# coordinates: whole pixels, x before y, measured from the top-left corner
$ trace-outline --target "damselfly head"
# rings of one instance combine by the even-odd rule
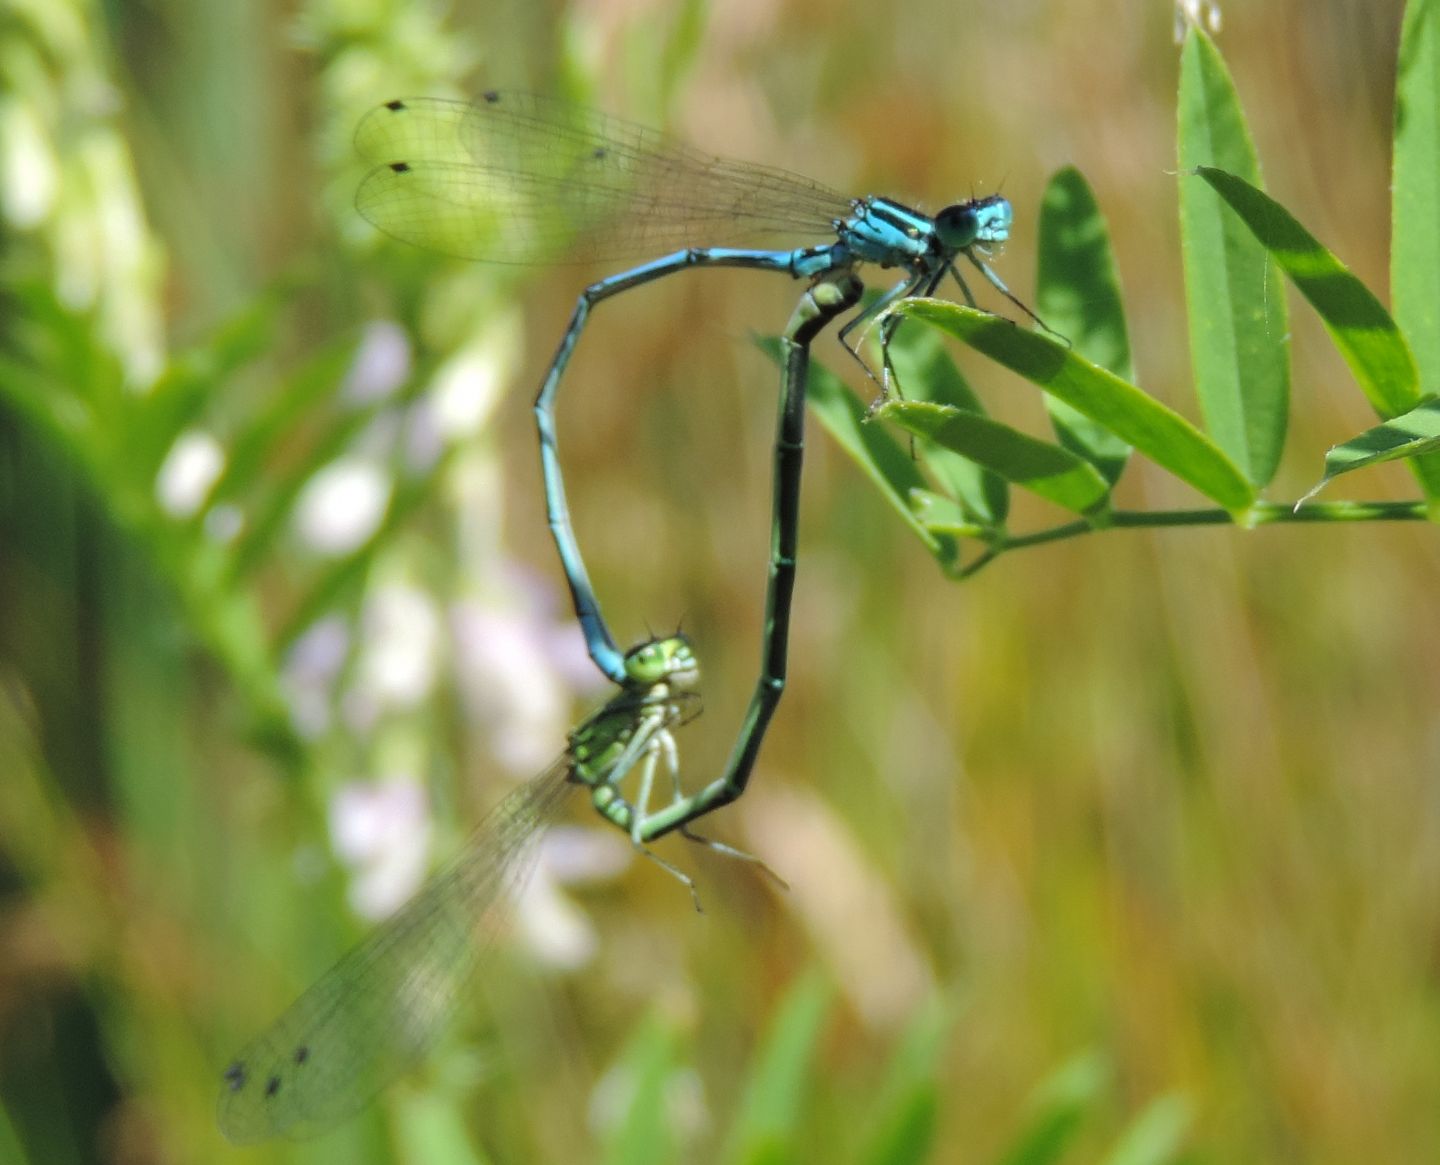
[[[700,679],[698,662],[688,639],[683,634],[646,641],[629,650],[624,657],[624,666],[627,678],[634,685],[648,687],[661,683],[669,683],[675,691],[687,691],[697,687]]]
[[[942,244],[948,251],[957,252],[974,245],[1003,242],[1007,239],[1013,215],[1009,200],[999,194],[967,200],[943,208],[934,217],[936,233]]]

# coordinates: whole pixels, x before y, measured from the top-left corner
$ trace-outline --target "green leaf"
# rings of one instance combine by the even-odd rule
[[[220,502],[247,498],[258,488],[269,467],[278,460],[284,446],[295,441],[295,433],[313,427],[312,413],[336,393],[345,373],[356,357],[356,346],[352,338],[347,338],[322,347],[273,394],[263,410],[238,433],[228,449],[225,469],[214,485],[207,500],[206,510]]]
[[[1315,308],[1334,343],[1377,412],[1388,418],[1413,406],[1419,395],[1417,371],[1409,348],[1386,309],[1369,289],[1277,202],[1238,176],[1204,165],[1196,172],[1224,199]]]
[[[1124,380],[1134,379],[1118,275],[1110,245],[1108,230],[1090,187],[1078,170],[1067,166],[1053,175],[1043,197],[1038,228],[1037,312],[1051,329],[1067,337],[1080,355]],[[1111,484],[1119,479],[1131,449],[1125,442],[1060,399],[1047,395],[1045,401],[1055,432],[1064,446],[1090,461]]]
[[[1059,1160],[1075,1139],[1084,1121],[1100,1104],[1109,1079],[1108,1065],[1100,1055],[1082,1055],[1065,1064],[1040,1085],[1032,1102],[1033,1115],[1010,1149],[1002,1158],[1003,1165],[1046,1165]]]
[[[1392,300],[1396,320],[1409,340],[1425,394],[1440,392],[1440,163],[1440,10],[1438,0],[1409,0],[1402,28],[1397,71],[1394,143],[1392,255]],[[1430,497],[1440,496],[1440,457],[1426,456],[1411,465]]]
[[[953,335],[1097,421],[1162,466],[1234,514],[1246,509],[1254,499],[1254,492],[1238,469],[1215,444],[1185,419],[1132,385],[1091,363],[1050,336],[1021,329],[1010,322],[978,310],[940,300],[915,299],[898,306],[896,310],[925,321]]]
[[[910,491],[911,510],[916,519],[929,530],[938,534],[945,534],[955,538],[970,538],[983,539],[993,528],[976,524],[954,499],[927,489],[914,488]]]
[[[945,349],[942,337],[932,329],[919,327],[897,329],[889,350],[889,359],[900,390],[940,404],[973,413],[983,413],[985,409]],[[1003,526],[1009,507],[1008,487],[1002,478],[965,457],[923,440],[919,451],[931,476],[948,490],[971,521],[993,529]]]
[[[1042,441],[986,416],[928,402],[891,402],[876,414],[890,419],[928,441],[965,456],[1007,480],[1077,513],[1085,513],[1104,503],[1109,494],[1110,484],[1090,462],[1059,446]]]
[[[405,1096],[394,1107],[394,1134],[402,1160],[443,1162],[447,1165],[489,1165],[489,1159],[480,1153],[472,1143],[460,1108],[451,1101],[431,1094],[417,1092]]]
[[[31,1160],[20,1140],[18,1133],[5,1105],[0,1103],[0,1159],[11,1161],[18,1165],[30,1165]]]
[[[942,997],[935,997],[919,1009],[908,1025],[880,1088],[875,1107],[879,1114],[877,1129],[859,1159],[865,1165],[913,1165],[926,1159],[934,1143],[941,1095],[935,1071],[953,1023],[953,1010]]]
[[[1226,200],[1315,308],[1332,339],[1376,411],[1390,418],[1412,407],[1420,398],[1417,370],[1407,342],[1378,298],[1279,204],[1234,175],[1203,166],[1197,172]],[[1426,458],[1413,466],[1429,497],[1440,494],[1440,459]]]
[[[1331,447],[1326,453],[1324,477],[1296,504],[1296,509],[1339,475],[1380,463],[1414,457],[1440,450],[1440,399],[1431,397],[1409,412],[1370,429],[1346,442]]]
[[[289,302],[279,286],[258,297],[198,345],[174,357],[149,392],[132,400],[126,416],[126,463],[141,481],[151,483],[180,433],[207,409],[215,399],[234,386],[234,378],[274,349],[277,318]]]
[[[1440,0],[1408,0],[1401,32],[1396,87],[1392,197],[1393,217],[1391,277],[1394,316],[1409,340],[1426,391],[1440,391]]]
[[[673,24],[661,49],[658,73],[661,107],[668,110],[674,106],[676,93],[694,65],[704,41],[709,12],[708,0],[682,0],[672,6]]]
[[[1209,190],[1195,182],[1182,180],[1180,187],[1181,234],[1194,378],[1206,425],[1215,440],[1254,485],[1265,486],[1274,475],[1285,442],[1289,393],[1289,329],[1282,284],[1268,254]],[[1259,185],[1258,163],[1233,84],[1215,45],[1202,31],[1189,29],[1182,53],[1178,114],[1179,166],[1185,174],[1203,165],[1217,166]]]
[[[867,423],[867,409],[837,377],[812,360],[808,375],[807,401],[829,433],[870,479],[945,570],[950,570],[958,557],[958,546],[953,538],[933,531],[917,518],[910,501],[913,491],[929,488],[917,465],[882,427]],[[757,342],[763,351],[778,363],[779,355],[778,341],[762,337]]]
[[[666,1094],[676,1068],[678,1039],[672,1026],[653,1014],[638,1026],[622,1052],[619,1065],[622,1081],[626,1088],[623,1116],[607,1137],[602,1159],[612,1165],[658,1165],[674,1159],[674,1147]]]
[[[1182,1149],[1193,1118],[1190,1104],[1181,1096],[1171,1095],[1155,1100],[1128,1126],[1111,1152],[1104,1160],[1103,1165],[1165,1165],[1176,1160]]]
[[[799,978],[785,997],[760,1050],[737,1113],[730,1145],[721,1159],[740,1165],[757,1165],[794,1160],[793,1145],[801,1133],[802,1101],[814,1079],[815,1049],[829,1008],[832,990],[820,974],[812,971]]]

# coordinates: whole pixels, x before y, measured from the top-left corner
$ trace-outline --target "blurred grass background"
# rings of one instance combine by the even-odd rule
[[[190,384],[192,449],[223,448],[270,403],[309,384],[314,407],[269,424],[260,462],[232,499],[238,514],[286,480],[299,500],[231,587],[206,549],[234,535],[223,513],[185,527],[185,488],[158,510],[141,420],[111,447],[5,399],[0,427],[0,1161],[1049,1161],[1421,1161],[1440,1154],[1439,805],[1432,533],[1407,526],[1109,533],[1012,557],[954,586],[817,429],[807,465],[791,683],[751,791],[710,830],[765,857],[793,885],[779,894],[750,871],[670,844],[664,852],[698,872],[707,914],[649,863],[550,893],[488,967],[481,1003],[425,1067],[347,1128],[315,1142],[233,1151],[213,1127],[213,1099],[227,1058],[369,924],[358,914],[394,888],[333,849],[351,799],[381,781],[405,883],[425,853],[448,854],[483,807],[553,754],[598,689],[586,682],[543,517],[529,401],[582,281],[597,273],[457,265],[379,243],[353,212],[349,134],[364,109],[391,96],[534,87],[671,129],[703,147],[932,206],[1000,186],[1017,207],[1017,229],[996,269],[1023,299],[1034,281],[1030,231],[1046,176],[1068,162],[1086,173],[1112,226],[1140,384],[1193,418],[1176,225],[1173,7],[1158,0],[820,5],[809,0],[438,4],[353,0],[276,4],[16,2],[0,24],[5,377],[85,397],[100,417],[130,416],[155,382]],[[722,763],[754,678],[766,550],[774,373],[749,336],[780,328],[798,289],[756,274],[710,271],[606,304],[589,329],[563,393],[560,437],[575,518],[605,610],[623,640],[684,623],[705,665],[706,714],[681,741],[694,780]],[[1268,188],[1374,288],[1387,284],[1388,153],[1400,0],[1228,4],[1220,42],[1251,120]],[[1293,438],[1272,497],[1295,497],[1317,478],[1322,450],[1372,419],[1318,326],[1296,306]],[[1034,390],[967,359],[971,379],[999,415],[1043,426]],[[377,479],[411,502],[362,556],[344,539]],[[1191,504],[1168,478],[1137,462],[1120,491],[1136,507]],[[1352,487],[1408,497],[1405,471],[1392,466]],[[849,374],[830,339],[817,354]]]

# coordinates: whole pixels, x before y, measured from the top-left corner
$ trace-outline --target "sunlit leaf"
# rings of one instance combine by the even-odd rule
[[[1195,386],[1209,433],[1254,486],[1265,486],[1274,475],[1285,442],[1289,394],[1289,331],[1283,285],[1269,255],[1203,184],[1182,178],[1179,189],[1181,238]],[[1178,153],[1182,174],[1202,165],[1217,166],[1259,185],[1259,165],[1235,88],[1214,41],[1191,26],[1182,51],[1178,115]]]
[[[1432,397],[1403,415],[1396,417],[1328,450],[1325,459],[1325,472],[1321,480],[1301,498],[1296,508],[1314,496],[1332,480],[1342,474],[1385,462],[1417,457],[1440,450],[1440,399]]]
[[[1087,182],[1077,169],[1068,166],[1055,173],[1046,189],[1037,226],[1038,244],[1036,308],[1048,327],[1066,337],[1079,354],[1125,381],[1134,379],[1120,286],[1106,223]],[[1059,398],[1047,394],[1045,402],[1060,443],[1089,460],[1111,484],[1119,479],[1131,449],[1124,441]]]
[[[983,415],[927,402],[892,402],[881,409],[879,415],[942,447],[957,452],[1006,479],[1076,513],[1085,513],[1104,502],[1111,488],[1092,463],[1062,447],[1035,438]]]
[[[985,312],[943,301],[922,299],[909,301],[897,310],[941,328],[1054,395],[1102,425],[1213,500],[1233,512],[1243,511],[1254,498],[1253,490],[1238,469],[1213,442],[1182,417],[1136,387],[1089,362],[1057,340],[1042,333],[1028,331]]]

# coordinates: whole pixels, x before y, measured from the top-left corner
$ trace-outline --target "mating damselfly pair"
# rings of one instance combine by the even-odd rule
[[[962,255],[1008,298],[1014,298],[982,260],[1008,236],[1012,209],[1000,195],[954,203],[931,217],[883,197],[849,198],[786,171],[711,157],[650,129],[537,95],[491,91],[474,105],[426,98],[391,101],[367,114],[356,132],[357,149],[374,165],[356,195],[358,210],[387,234],[435,252],[501,263],[591,262],[679,248],[584,288],[535,401],[548,517],[590,656],[620,691],[575,731],[557,763],[492,811],[455,861],[321,979],[226,1069],[219,1107],[221,1127],[233,1141],[321,1131],[359,1108],[431,1045],[495,932],[495,917],[528,869],[533,839],[558,809],[569,784],[587,785],[597,811],[641,847],[713,811],[743,793],[784,684],[795,565],[806,378],[810,344],[824,327],[859,303],[858,265],[899,268],[903,277],[839,330],[843,342],[874,320],[880,329],[883,386],[889,379],[888,345],[897,319],[885,310],[906,297],[932,294],[950,274],[974,303],[955,263]],[[603,619],[570,521],[553,420],[558,387],[593,306],[609,297],[682,270],[707,266],[756,268],[811,282],[786,332],[776,441],[771,549],[760,679],[724,772],[691,795],[682,791],[674,732],[694,698],[699,666],[683,638],[656,640],[622,654]],[[785,250],[740,246],[742,241],[776,237],[825,239]],[[672,784],[667,803],[649,807],[661,763]],[[634,794],[622,795],[619,782],[637,773]]]

